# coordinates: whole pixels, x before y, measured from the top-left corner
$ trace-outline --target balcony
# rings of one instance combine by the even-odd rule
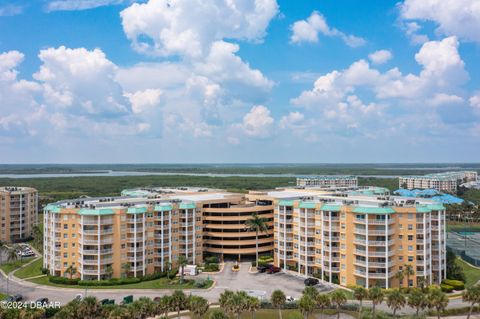
[[[111,244],[113,243],[113,239],[111,238],[109,239],[96,240],[88,239],[84,239],[81,241],[83,244],[94,245]]]

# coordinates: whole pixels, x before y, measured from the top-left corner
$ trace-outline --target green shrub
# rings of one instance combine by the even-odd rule
[[[175,268],[171,269],[168,273],[168,278],[171,279],[175,278],[178,273],[178,268]]]
[[[163,272],[159,272],[148,275],[146,275],[140,278],[142,282],[143,281],[149,281],[158,279],[163,278],[167,276],[167,272],[165,271]]]
[[[41,268],[41,273],[44,274],[48,274],[48,268],[41,267],[43,268]]]
[[[453,291],[455,289],[452,286],[445,284],[442,283],[440,286],[442,291],[446,293],[449,293]]]
[[[453,287],[454,290],[464,290],[465,288],[465,286],[463,282],[458,280],[446,279],[441,282],[444,284]]]
[[[211,280],[199,280],[195,282],[195,288],[204,288],[208,287],[211,284]]]
[[[53,276],[49,276],[48,278],[49,282],[57,284],[70,285],[78,285],[79,281],[79,279],[77,278],[72,278],[72,279],[64,277]]]
[[[209,256],[211,257],[206,257],[205,260],[205,264],[218,264],[219,261],[217,257],[215,256]]]
[[[219,271],[219,265],[216,263],[209,263],[205,265],[204,270],[204,271],[209,272],[214,272]]]
[[[80,280],[77,285],[84,286],[106,286],[121,285],[138,283],[142,281],[140,278],[131,277],[133,278],[114,278],[106,280]]]

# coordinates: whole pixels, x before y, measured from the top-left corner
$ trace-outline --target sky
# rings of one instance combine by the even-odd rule
[[[404,0],[363,1],[361,5],[356,0],[143,0],[0,0],[0,163],[283,163],[478,162],[480,158],[480,4],[477,0]]]

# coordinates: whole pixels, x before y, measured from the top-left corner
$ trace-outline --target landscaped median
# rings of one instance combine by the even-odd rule
[[[25,258],[9,262],[4,263],[0,265],[0,269],[3,270],[4,273],[7,274],[17,269],[30,262],[35,258],[31,257],[29,258]]]

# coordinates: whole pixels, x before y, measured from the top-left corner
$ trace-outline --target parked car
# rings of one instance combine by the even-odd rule
[[[315,278],[307,278],[306,280],[305,278],[304,284],[307,286],[314,286],[318,284],[319,282],[319,280]]]
[[[49,303],[49,299],[44,297],[42,298],[40,298],[36,300],[37,305],[38,304],[42,304],[41,305],[47,304]]]
[[[286,296],[286,302],[294,302],[297,300],[291,296]]]
[[[80,301],[83,300],[83,295],[81,294],[76,294],[76,297],[75,295],[74,300]]]
[[[271,274],[280,272],[281,270],[281,268],[273,265],[269,265],[271,266],[266,270],[267,274]]]
[[[263,273],[267,271],[268,268],[269,270],[269,267],[267,266],[259,266],[257,269],[259,273]]]

